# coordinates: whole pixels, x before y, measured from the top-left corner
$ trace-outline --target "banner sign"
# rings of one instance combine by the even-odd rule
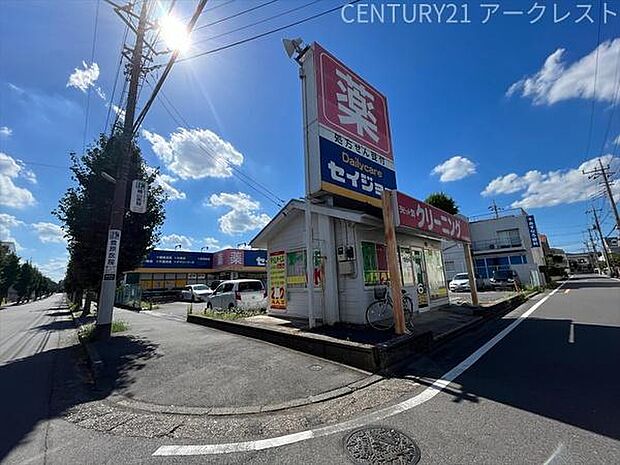
[[[269,253],[269,270],[268,274],[269,284],[269,290],[270,308],[284,310],[287,308],[286,293],[286,256],[284,251],[283,251]]]
[[[311,194],[329,193],[378,206],[384,188],[397,189],[386,97],[374,88],[318,44],[313,43],[303,62],[303,69],[306,76],[305,87],[307,109],[305,124],[308,149],[306,164],[309,174],[309,190]]]
[[[540,240],[538,235],[537,228],[534,217],[533,215],[528,215],[527,218],[528,228],[531,241],[532,247],[541,247]]]
[[[110,229],[108,235],[108,237],[106,253],[104,269],[104,280],[115,280],[117,268],[120,245],[121,231]]]
[[[212,253],[179,251],[154,250],[148,253],[147,257],[143,262],[141,266],[145,268],[187,268],[208,269],[212,268]]]
[[[471,242],[471,238],[469,228],[469,223],[465,220],[447,213],[440,209],[401,193],[397,192],[395,197],[396,201],[395,210],[395,218],[396,226],[408,227],[422,231],[436,237],[464,242]]]
[[[133,180],[130,201],[130,211],[142,214],[146,212],[148,196],[148,186],[146,181],[140,180]]]
[[[396,189],[396,181],[395,172],[354,152],[321,137],[320,142],[321,172],[322,189],[332,193],[371,203],[377,206],[381,206],[381,195],[384,188]]]

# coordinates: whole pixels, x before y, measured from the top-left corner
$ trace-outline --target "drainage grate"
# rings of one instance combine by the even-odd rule
[[[345,438],[344,445],[346,452],[354,463],[361,465],[381,465],[385,464],[396,465],[413,465],[418,463],[421,457],[420,450],[413,440],[406,435],[394,429],[379,427],[369,427],[354,431]]]
[[[320,365],[316,364],[314,365],[310,365],[308,368],[309,370],[314,371],[319,371],[323,369],[324,368]]]

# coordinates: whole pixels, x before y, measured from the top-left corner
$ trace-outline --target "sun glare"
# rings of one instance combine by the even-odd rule
[[[190,39],[184,24],[176,18],[171,16],[165,16],[159,21],[160,27],[160,33],[167,46],[174,50],[178,50],[179,52],[183,52],[187,51],[190,45]]]

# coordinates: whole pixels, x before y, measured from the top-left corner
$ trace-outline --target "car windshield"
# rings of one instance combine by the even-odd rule
[[[206,285],[200,284],[202,285],[197,285],[193,286],[193,290],[198,291],[204,290],[208,290],[209,289]]]
[[[504,270],[497,270],[499,271],[495,271],[493,275],[495,279],[507,279],[512,277],[512,275],[510,271]]]
[[[259,281],[250,281],[246,282],[240,282],[238,286],[239,293],[240,292],[259,292],[263,291],[263,286],[261,282]]]
[[[453,279],[456,280],[463,280],[468,279],[468,275],[464,273],[460,274],[455,275]]]

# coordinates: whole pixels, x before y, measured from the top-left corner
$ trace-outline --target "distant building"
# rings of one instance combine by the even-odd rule
[[[616,237],[606,237],[605,239],[605,243],[609,252],[616,254],[620,254],[620,242],[618,238]]]
[[[16,252],[16,247],[15,242],[9,241],[0,241],[0,247],[4,249],[7,252],[15,254]]]
[[[595,271],[598,267],[598,258],[595,254],[591,252],[585,253],[567,253],[567,259],[569,263],[570,273],[591,273]]]
[[[469,223],[472,243],[472,251],[476,276],[483,280],[491,279],[494,271],[499,270],[513,269],[518,274],[522,284],[537,284],[536,279],[541,279],[540,268],[545,266],[545,259],[540,238],[537,231],[534,215],[529,215],[522,209],[514,209],[500,212],[497,216],[471,218]],[[443,242],[443,248],[444,262],[447,278],[451,279],[455,274],[466,272],[466,264],[462,245],[451,242]]]

